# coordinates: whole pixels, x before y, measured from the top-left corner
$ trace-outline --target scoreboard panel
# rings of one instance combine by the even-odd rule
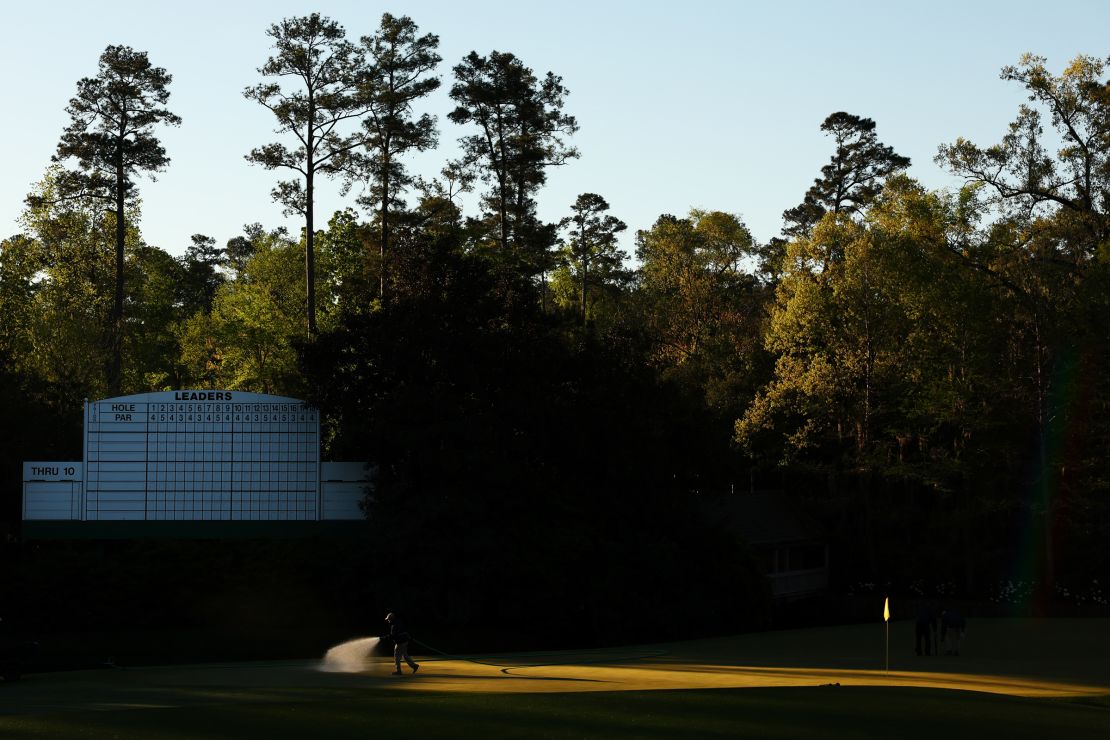
[[[319,412],[294,398],[232,391],[166,391],[85,402],[85,479],[83,509],[86,520],[311,520],[319,518]]]

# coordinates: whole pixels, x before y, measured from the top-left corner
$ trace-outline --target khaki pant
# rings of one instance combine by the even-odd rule
[[[402,660],[406,661],[410,668],[415,669],[417,665],[411,658],[408,651],[408,641],[401,643],[395,643],[394,647],[395,667],[396,672],[400,672],[400,666]]]

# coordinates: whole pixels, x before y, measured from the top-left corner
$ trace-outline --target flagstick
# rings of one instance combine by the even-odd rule
[[[886,632],[885,666],[886,674],[889,675],[889,621],[890,617],[889,602],[889,597],[884,598],[884,611],[883,616],[886,627],[885,634]]]

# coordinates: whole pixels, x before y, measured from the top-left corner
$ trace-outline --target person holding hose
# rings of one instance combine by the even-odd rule
[[[392,675],[402,675],[401,666],[402,659],[406,661],[414,674],[418,671],[420,666],[411,659],[408,650],[408,645],[411,640],[411,636],[396,614],[390,613],[386,615],[385,620],[390,626],[389,638],[394,642],[395,669]]]

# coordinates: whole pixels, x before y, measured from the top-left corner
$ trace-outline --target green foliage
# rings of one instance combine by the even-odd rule
[[[743,404],[754,390],[752,377],[759,354],[759,338],[764,291],[749,269],[758,248],[747,228],[737,216],[719,211],[693,210],[685,220],[668,215],[661,216],[651,230],[637,232],[637,256],[641,260],[640,281],[643,319],[653,343],[652,358],[667,376],[683,378],[714,407],[732,408]]]
[[[0,295],[11,301],[11,321],[7,342],[17,369],[56,390],[68,389],[59,403],[68,408],[78,408],[81,398],[101,397],[112,392],[102,372],[112,355],[113,240],[116,214],[102,209],[95,198],[56,198],[58,170],[52,169],[34,191],[22,221],[28,233],[5,244],[5,272]],[[176,329],[183,317],[182,286],[187,284],[181,265],[163,250],[145,245],[133,226],[127,230],[125,258],[124,317],[121,353],[123,373],[118,392],[134,392],[176,386],[182,378],[174,359],[178,356]],[[128,223],[137,224],[139,213],[136,206],[128,211]]]
[[[413,236],[396,268],[398,290],[383,309],[348,318],[306,349],[306,365],[315,397],[329,422],[331,454],[350,459],[374,459],[379,471],[367,536],[382,567],[381,588],[406,600],[409,608],[443,624],[528,623],[533,634],[566,635],[566,614],[581,615],[574,632],[587,640],[629,639],[673,620],[657,617],[673,598],[697,606],[688,629],[716,629],[745,620],[744,603],[758,614],[758,577],[737,589],[710,587],[719,571],[741,576],[751,568],[741,547],[718,530],[703,527],[688,492],[715,465],[723,438],[707,441],[705,414],[686,408],[675,387],[659,384],[647,364],[613,350],[628,345],[616,338],[566,333],[532,302],[516,303],[497,262],[464,251],[452,239],[428,240]],[[529,583],[530,588],[505,590],[505,583]],[[636,631],[626,623],[630,612],[638,613]]]
[[[484,220],[489,227],[488,239],[496,240],[503,254],[513,247],[537,275],[548,267],[546,250],[554,243],[553,235],[536,220],[534,196],[546,181],[548,167],[561,165],[580,155],[563,141],[579,129],[575,118],[563,112],[567,91],[559,77],[550,72],[541,80],[513,54],[494,51],[487,57],[472,52],[453,68],[456,80],[449,94],[458,106],[448,116],[456,124],[478,126],[478,132],[460,139],[463,168],[476,168],[481,178],[490,188],[483,201],[487,210]]]
[[[182,360],[194,382],[203,387],[295,395],[300,386],[297,364],[296,343],[301,335],[298,327],[305,296],[300,259],[304,249],[280,232],[274,232],[256,241],[255,251],[237,280],[223,285],[217,290],[211,313],[198,312],[185,323],[182,333]]]
[[[99,72],[95,78],[82,78],[77,84],[77,92],[65,109],[71,120],[63,133],[54,160],[61,163],[71,158],[78,160],[78,171],[63,171],[57,180],[61,196],[77,195],[113,202],[134,197],[134,176],[141,171],[156,172],[164,170],[170,160],[152,130],[158,125],[180,125],[181,119],[164,107],[169,97],[168,86],[173,78],[163,68],[151,66],[146,53],[124,46],[108,46],[99,58]]]
[[[26,356],[32,346],[30,328],[33,315],[32,308],[35,292],[36,274],[39,269],[37,256],[38,246],[33,239],[23,234],[18,234],[0,242],[0,315],[4,316],[4,321],[0,323],[0,353],[9,358]]]
[[[566,301],[565,283],[572,281],[578,285],[580,321],[585,325],[590,317],[591,293],[605,296],[629,283],[632,275],[623,268],[624,255],[617,245],[616,236],[628,228],[624,222],[607,213],[609,205],[602,196],[592,193],[585,193],[578,196],[572,208],[573,215],[564,221],[564,227],[569,230],[559,255],[561,265],[555,276],[557,301],[565,306],[574,304]],[[592,303],[596,306],[596,297]]]
[[[124,387],[129,393],[181,388],[184,378],[182,370],[177,361],[179,349],[178,326],[184,315],[179,297],[187,269],[170,255],[157,247],[141,245],[129,253],[126,288],[127,318],[124,353],[126,358]]]
[[[336,128],[339,123],[359,116],[361,109],[355,99],[359,60],[356,47],[347,40],[344,28],[327,17],[314,13],[307,16],[285,19],[266,30],[275,52],[258,71],[262,76],[293,79],[301,86],[295,90],[283,89],[277,82],[263,83],[244,89],[244,96],[270,110],[278,121],[278,132],[292,135],[297,143],[293,149],[277,141],[252,150],[245,158],[268,169],[288,169],[304,178],[280,181],[272,194],[288,214],[308,215],[311,210],[311,177],[316,173],[337,174],[342,156],[356,145],[353,135],[342,136]]]
[[[336,316],[353,315],[372,310],[380,305],[381,265],[379,251],[372,249],[380,235],[368,224],[359,222],[353,209],[335,212],[329,222],[327,230],[319,234],[318,244],[323,278],[319,283],[321,310],[333,321]]]
[[[113,238],[115,231],[115,214],[105,212],[94,198],[58,198],[56,183],[61,173],[53,167],[33,192],[22,218],[27,235],[10,246],[13,266],[19,265],[20,279],[10,287],[30,300],[14,309],[13,316],[20,316],[21,337],[13,338],[13,345],[23,349],[12,357],[20,371],[60,388],[67,388],[62,404],[75,409],[82,398],[105,393],[107,386],[104,369],[109,362],[112,344]]]
[[[892,148],[878,141],[873,120],[842,112],[836,112],[827,117],[819,128],[833,138],[836,148],[830,162],[822,168],[822,174],[806,193],[803,203],[783,213],[785,235],[794,238],[806,236],[826,213],[849,213],[858,215],[881,190],[885,178],[909,167],[910,159],[896,154]]]
[[[1091,465],[1090,449],[1108,437],[1099,397],[1105,392],[1107,323],[1105,318],[1110,296],[1106,258],[1110,234],[1110,88],[1102,79],[1108,62],[1079,55],[1057,76],[1048,71],[1045,58],[1027,53],[1017,65],[1003,68],[1001,78],[1021,84],[1030,95],[1000,143],[984,149],[964,139],[941,147],[936,160],[973,184],[998,216],[996,222],[966,241],[979,242],[958,252],[966,266],[985,276],[991,293],[1011,302],[1011,312],[1000,326],[1005,339],[1005,377],[1015,409],[1014,422],[1029,431],[1030,443],[1019,456],[1031,462],[1034,472],[1019,481],[1031,522],[1041,532],[1040,587],[1051,595],[1060,545],[1054,540],[1055,521],[1071,520],[1073,536],[1089,541],[1081,521],[1104,509],[1095,491],[1106,491],[1104,476]],[[1053,134],[1046,137],[1043,112],[1048,112]],[[1076,385],[1083,387],[1084,403],[1076,403]],[[1045,146],[1053,138],[1060,144],[1054,153]]]
[[[115,219],[115,263],[114,296],[106,337],[108,352],[105,372],[107,385],[111,393],[120,392],[123,372],[125,265],[128,234],[128,206],[136,207],[134,176],[140,172],[154,173],[164,169],[170,160],[152,130],[158,125],[180,125],[181,119],[164,107],[169,97],[168,86],[173,79],[163,68],[151,66],[146,52],[137,52],[128,46],[108,46],[99,58],[99,74],[94,78],[82,78],[77,85],[77,93],[65,110],[72,119],[61,136],[54,162],[77,159],[78,170],[57,170],[52,197],[58,199],[78,199],[111,204]],[[43,192],[30,195],[29,202],[32,208],[42,207]]]
[[[246,263],[256,250],[256,244],[266,238],[266,232],[260,223],[243,225],[244,234],[229,239],[223,251],[223,261],[222,266],[227,269],[234,279],[244,272]]]
[[[390,212],[405,205],[400,196],[413,181],[400,158],[406,153],[434,148],[438,140],[434,117],[426,113],[416,118],[412,108],[414,103],[439,88],[440,80],[431,75],[442,58],[436,53],[439,38],[432,34],[417,37],[417,26],[408,16],[397,17],[384,13],[377,34],[361,38],[368,65],[360,76],[358,97],[369,113],[363,120],[362,144],[366,153],[354,152],[349,168],[354,177],[366,181],[369,187],[359,200],[360,204],[376,211],[379,224],[380,297],[384,298],[386,281],[385,256],[389,251],[391,229]]]
[[[215,248],[216,240],[202,234],[194,234],[191,238],[191,244],[186,250],[181,259],[181,272],[180,301],[185,313],[189,315],[199,310],[210,314],[216,291],[225,280],[225,276],[218,271],[218,267],[227,261],[226,250]]]
[[[1077,56],[1058,77],[1047,70],[1046,58],[1026,53],[1017,65],[1002,68],[1001,79],[1023,84],[1033,105],[1023,105],[1000,144],[983,148],[961,138],[954,144],[940,146],[936,161],[971,182],[982,183],[1008,208],[1012,217],[1046,206],[1062,211],[1056,215],[1073,222],[1088,237],[1072,247],[1083,251],[1088,259],[1110,236],[1110,86],[1101,79],[1110,62],[1083,55]],[[1051,125],[1062,146],[1055,152],[1047,151],[1042,109],[1050,113]]]
[[[365,114],[367,104],[356,95],[364,63],[356,47],[347,40],[343,26],[315,12],[307,16],[283,20],[270,26],[266,34],[273,39],[275,52],[258,71],[266,77],[291,78],[301,87],[285,90],[276,82],[263,83],[244,90],[244,96],[269,109],[278,121],[278,132],[292,135],[297,142],[293,149],[280,142],[273,142],[252,150],[245,159],[268,169],[292,170],[295,179],[279,181],[271,196],[284,206],[286,214],[302,214],[305,218],[305,264],[304,277],[307,333],[311,338],[316,332],[314,197],[314,179],[317,174],[334,175],[341,171],[349,154],[361,141],[354,133],[344,133],[340,125]]]
[[[153,129],[179,122],[165,107],[170,76],[127,47],[108,47],[97,78],[80,81],[57,157],[78,162],[75,170],[52,169],[29,197],[21,232],[0,243],[0,340],[4,413],[74,414],[82,398],[194,385],[306,396],[324,409],[325,442],[332,457],[374,460],[381,472],[367,540],[384,566],[407,576],[377,581],[452,624],[539,619],[554,633],[553,600],[583,619],[585,639],[608,640],[632,613],[650,626],[663,589],[705,609],[705,628],[738,620],[739,597],[718,594],[720,567],[744,580],[741,597],[760,598],[742,547],[695,516],[699,500],[740,485],[800,491],[833,534],[841,565],[874,578],[926,567],[973,587],[981,572],[1002,577],[1024,528],[1041,533],[1044,571],[1051,578],[1056,557],[1073,579],[1105,571],[1110,485],[1104,453],[1110,441],[1110,113],[1105,62],[1081,55],[1057,76],[1035,55],[1002,72],[1031,96],[998,145],[982,148],[960,138],[937,157],[968,183],[956,192],[930,192],[901,173],[910,162],[877,140],[875,121],[841,112],[824,120],[836,151],[798,207],[784,212],[787,238],[758,245],[738,215],[710,209],[663,217],[636,235],[638,268],[627,270],[616,240],[625,227],[600,195],[583,192],[559,225],[539,220],[536,199],[551,169],[579,156],[567,140],[578,129],[559,76],[539,77],[511,53],[470,54],[454,68],[451,121],[465,127],[461,157],[431,183],[411,176],[402,160],[436,145],[435,121],[415,106],[437,87],[438,38],[391,14],[356,47],[338,24],[316,13],[270,26],[273,54],[246,96],[273,111],[286,142],[265,144],[247,155],[253,163],[294,173],[272,193],[291,212],[306,216],[302,239],[252,223],[223,247],[199,232],[178,260],[140,239],[135,177],[168,164]],[[351,208],[334,213],[323,231],[313,228],[313,177],[340,174],[368,186],[359,203],[373,212],[364,223]],[[480,177],[487,188],[475,213],[463,212],[457,197]],[[538,589],[511,600],[498,591],[504,582],[536,582]],[[435,542],[409,557],[408,544],[429,532]],[[410,208],[403,196],[415,184],[422,198]]]
[[[862,224],[830,213],[814,228],[812,236],[788,243],[765,340],[766,349],[777,358],[774,380],[762,391],[737,425],[738,439],[752,450],[779,451],[789,459],[812,450],[830,464],[867,465],[905,459],[909,450],[933,447],[929,429],[958,423],[958,438],[970,433],[967,392],[976,368],[969,361],[979,353],[968,339],[987,327],[973,321],[986,319],[970,290],[961,291],[971,277],[959,271],[948,248],[953,219],[952,203],[904,178],[895,178],[876,202]],[[781,434],[782,448],[764,433]]]

